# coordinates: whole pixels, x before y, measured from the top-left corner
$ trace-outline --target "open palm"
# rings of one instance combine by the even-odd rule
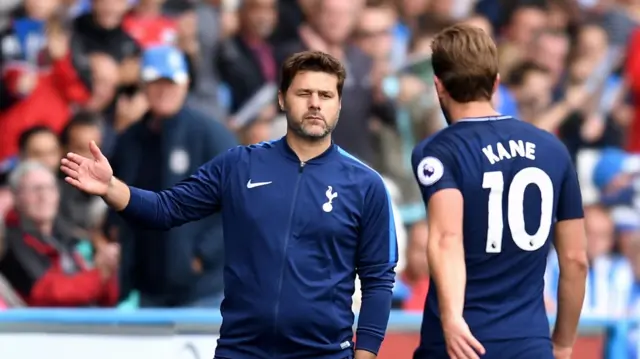
[[[66,157],[61,160],[61,171],[66,174],[65,181],[82,191],[92,195],[105,196],[109,187],[109,184],[113,175],[113,171],[107,159],[102,153],[94,141],[89,144],[93,158],[87,158],[74,153],[68,153]]]

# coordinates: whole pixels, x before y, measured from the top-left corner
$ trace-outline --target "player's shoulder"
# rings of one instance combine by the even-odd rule
[[[419,142],[414,148],[412,152],[412,162],[415,166],[415,162],[423,158],[426,154],[431,153],[438,152],[442,147],[446,147],[448,137],[449,139],[452,132],[452,126],[450,126],[440,130],[428,137]]]
[[[413,150],[411,159],[412,165],[416,178],[422,185],[429,186],[438,181],[444,174],[444,165],[442,161],[449,162],[453,154],[451,146],[452,144],[451,134],[455,132],[452,125],[437,132],[419,143]]]
[[[547,131],[543,130],[528,122],[520,120],[514,117],[504,115],[504,116],[470,119],[460,121],[450,127],[456,131],[449,131],[456,138],[463,141],[470,142],[475,140],[480,141],[502,140],[506,137],[512,138],[529,139],[534,139],[538,142],[545,142],[545,145],[562,145],[555,135]]]
[[[372,186],[376,188],[385,188],[385,184],[382,176],[374,169],[337,145],[335,145],[337,153],[339,154],[339,164],[343,167],[344,171],[350,173],[358,183],[365,185]]]
[[[266,141],[248,145],[242,145],[238,146],[231,151],[236,152],[240,155],[260,154],[270,152],[276,150],[277,142],[280,140],[276,140],[272,141]]]
[[[420,162],[428,158],[432,158],[438,160],[435,162],[447,161],[458,152],[456,149],[459,145],[462,138],[458,133],[459,131],[459,127],[453,126],[449,126],[442,129],[421,141],[414,147],[411,158],[413,167],[416,168]]]
[[[545,130],[541,129],[534,125],[528,122],[517,120],[510,122],[510,124],[519,130],[521,129],[523,133],[532,138],[534,138],[540,141],[544,141],[545,145],[549,145],[554,146],[565,148],[564,144],[560,141],[556,135]]]
[[[274,150],[276,147],[277,142],[282,140],[275,140],[271,141],[265,141],[254,144],[244,146],[240,146],[244,148],[246,152],[253,152],[253,151],[257,152]]]
[[[428,148],[436,147],[444,143],[453,138],[457,131],[456,126],[448,126],[439,130],[433,134],[419,142],[414,148],[414,152],[417,150],[424,150]]]
[[[458,151],[457,148],[466,147],[484,146],[504,141],[506,138],[516,140],[534,143],[538,150],[542,148],[546,149],[548,154],[557,151],[566,155],[564,159],[570,159],[565,145],[553,134],[547,131],[541,129],[530,123],[516,119],[510,116],[499,116],[485,120],[476,120],[462,121],[450,126],[434,136],[434,138],[427,142],[426,147],[431,150],[447,153],[465,155],[464,151]]]
[[[275,141],[269,141],[248,145],[238,145],[230,148],[224,152],[219,156],[226,162],[231,163],[236,165],[245,161],[253,155],[275,150]]]
[[[437,154],[442,157],[450,157],[460,153],[459,148],[467,146],[469,142],[471,142],[478,138],[478,131],[482,135],[486,130],[481,126],[475,126],[475,124],[463,123],[455,123],[444,128],[436,132],[418,143],[415,147],[412,153],[412,159],[416,160],[424,157],[430,154]],[[491,131],[487,131],[485,135],[491,135]],[[475,134],[471,135],[472,131]]]
[[[535,144],[536,148],[536,152],[543,150],[544,161],[547,159],[555,162],[563,161],[567,164],[571,164],[572,162],[571,156],[565,144],[554,134],[545,130],[541,129],[530,123],[522,121],[513,121],[512,125],[522,130],[516,131],[524,137],[522,139]]]

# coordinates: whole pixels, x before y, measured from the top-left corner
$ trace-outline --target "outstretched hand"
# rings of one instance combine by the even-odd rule
[[[108,190],[110,182],[113,176],[113,171],[107,159],[102,153],[94,141],[89,144],[91,154],[93,158],[87,158],[74,153],[69,153],[61,161],[61,171],[66,174],[65,181],[82,191],[92,195],[105,196]]]

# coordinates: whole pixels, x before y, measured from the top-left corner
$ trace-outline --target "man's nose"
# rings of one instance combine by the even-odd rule
[[[313,93],[309,98],[309,100],[308,105],[309,109],[320,109],[320,101],[319,97],[317,93]]]

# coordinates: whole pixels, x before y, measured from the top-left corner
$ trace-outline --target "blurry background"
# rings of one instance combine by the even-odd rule
[[[166,233],[132,230],[106,209],[99,199],[88,197],[65,185],[58,172],[58,160],[67,150],[86,154],[88,141],[95,140],[112,160],[116,175],[139,187],[158,190],[176,183],[216,154],[238,143],[249,144],[280,138],[287,126],[275,103],[279,66],[290,54],[307,49],[326,51],[342,60],[348,70],[340,122],[334,137],[336,143],[382,173],[394,198],[401,254],[394,303],[396,310],[420,312],[429,286],[426,258],[427,231],[423,205],[409,165],[412,146],[445,126],[432,84],[429,43],[434,34],[451,23],[464,22],[483,28],[499,43],[501,84],[494,100],[497,111],[531,123],[558,136],[566,144],[577,165],[584,196],[591,265],[584,310],[584,318],[613,319],[640,317],[640,76],[640,0],[114,0],[2,0],[0,10],[0,307],[117,307],[122,308],[217,307],[221,299],[223,258],[219,217]],[[551,252],[546,279],[546,302],[550,315],[554,315],[557,262]],[[615,344],[621,357],[636,357],[637,336],[633,329]],[[354,295],[354,311],[359,307],[359,294]]]

